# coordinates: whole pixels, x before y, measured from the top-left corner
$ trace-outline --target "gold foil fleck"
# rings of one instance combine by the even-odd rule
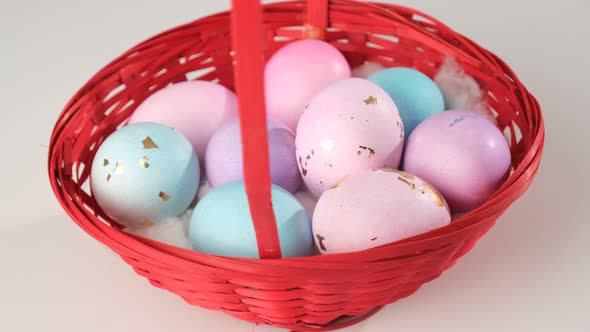
[[[378,104],[380,102],[379,99],[373,96],[370,96],[366,99],[362,101],[367,105],[374,104]]]
[[[368,158],[370,159],[371,158],[375,155],[375,150],[369,147],[363,146],[359,146],[359,149],[356,154],[360,156],[362,152],[359,150],[364,150],[369,152]]]
[[[419,192],[422,194],[425,194],[425,191],[421,188],[419,188],[418,191]]]
[[[423,186],[424,186],[426,190],[430,192],[431,196],[436,204],[436,205],[441,206],[443,206],[443,203],[444,201],[441,194],[439,193],[437,189],[428,183],[424,181]]]
[[[415,177],[413,175],[403,171],[399,171],[399,169],[397,172],[404,177],[408,179],[415,179]]]
[[[314,149],[311,149],[311,155],[313,156],[315,153]]]
[[[323,242],[325,239],[324,237],[318,234],[316,234],[316,236],[319,242],[320,249],[324,251],[326,251],[327,250]]]
[[[158,196],[160,197],[162,201],[167,202],[170,198],[170,196],[166,193],[162,191],[160,191]]]
[[[104,159],[103,162],[103,166],[105,166],[109,165],[109,160],[108,159]]]
[[[415,184],[410,182],[404,178],[402,177],[397,177],[398,180],[405,183],[409,186],[411,190],[414,190],[416,186],[415,185]]]
[[[310,157],[312,156],[308,155],[306,156],[306,160],[308,160],[312,158]]]
[[[345,176],[343,177],[339,180],[334,183],[329,189],[333,189],[338,187],[348,176]]]
[[[304,165],[303,165],[301,156],[298,157],[299,161],[299,164],[301,168],[301,171],[304,177],[305,176],[307,175],[307,169],[304,168]],[[307,166],[307,162],[306,160],[306,164]]]
[[[139,165],[144,168],[148,168],[150,165],[148,161],[149,158],[146,156],[145,156],[139,160]]]
[[[121,175],[119,174],[123,173],[124,169],[123,165],[118,162],[116,162],[115,167],[113,173],[116,175]]]
[[[376,170],[380,170],[385,172],[396,173],[400,175],[405,178],[410,179],[415,179],[415,177],[411,174],[400,170],[388,168],[383,168],[379,169],[374,169]]]
[[[151,227],[155,225],[155,223],[151,221],[146,219],[142,224],[143,227]]]
[[[156,143],[152,140],[150,136],[147,136],[143,141],[142,139],[143,148],[146,149],[150,149],[159,148]]]

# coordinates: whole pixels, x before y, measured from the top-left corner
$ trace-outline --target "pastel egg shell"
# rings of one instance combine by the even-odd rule
[[[224,256],[252,258],[259,258],[256,238],[243,181],[236,181],[216,188],[207,194],[199,203],[193,213],[190,226],[190,236],[193,250],[206,253]],[[290,193],[273,184],[271,190],[273,208],[276,219],[281,249],[283,257],[311,256],[314,252],[314,244],[311,233],[311,221],[304,208]]]
[[[377,84],[387,92],[394,101],[398,109],[403,122],[406,136],[409,136],[416,126],[425,119],[434,114],[445,110],[445,101],[441,92],[437,85],[427,76],[419,71],[410,68],[400,67],[383,69],[367,78]]]
[[[196,80],[177,83],[168,86],[154,93],[141,103],[129,119],[129,124],[141,122],[156,122],[178,130],[190,141],[202,162],[207,144],[214,131],[224,123],[237,115],[237,99],[234,93],[222,85],[206,81],[200,81]]]
[[[243,160],[239,119],[235,118],[227,123],[215,132],[209,143],[205,156],[205,161],[207,177],[210,186],[214,188],[224,184],[243,179]],[[269,118],[267,122],[270,165],[272,183],[279,185],[294,194],[301,185],[301,177],[299,173],[295,157],[295,135],[284,124]]]
[[[291,130],[295,131],[300,117],[305,107],[314,94],[331,83],[341,79],[349,78],[351,74],[350,68],[344,56],[331,44],[316,39],[306,39],[292,42],[278,50],[268,61],[265,68],[265,86],[266,106],[268,114],[288,126]]]
[[[149,225],[182,214],[189,206],[195,197],[199,182],[200,171],[197,157],[191,144],[184,136],[177,131],[160,124],[144,122],[122,127],[110,135],[99,147],[92,164],[91,175],[92,193],[101,209],[114,220],[125,225]]]
[[[317,197],[343,177],[368,169],[384,167],[398,168],[403,148],[403,125],[395,104],[386,92],[374,83],[363,79],[351,78],[333,83],[315,96],[310,103],[300,120],[296,136],[297,160],[304,182],[312,193]]]
[[[313,217],[313,229],[314,239],[322,254],[353,252],[383,245],[417,235],[449,224],[451,219],[448,207],[439,192],[433,187],[419,178],[403,172],[389,169],[365,171],[345,178],[336,187],[325,192],[318,201]]]
[[[484,203],[504,181],[510,168],[511,160],[510,150],[507,141],[498,128],[484,117],[469,112],[450,110],[432,116],[421,123],[410,136],[406,145],[403,166],[405,170],[423,178],[438,188],[448,201],[453,212],[465,212],[473,209]]]

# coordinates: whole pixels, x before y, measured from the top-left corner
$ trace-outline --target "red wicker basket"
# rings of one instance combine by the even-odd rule
[[[366,318],[383,306],[413,293],[424,283],[436,278],[472,248],[480,237],[490,229],[498,218],[530,185],[540,163],[544,141],[544,127],[539,105],[506,64],[493,54],[429,16],[401,6],[343,0],[315,0],[277,3],[261,7],[257,0],[234,0],[232,16],[227,12],[212,15],[162,33],[136,46],[103,68],[78,91],[59,116],[51,138],[48,164],[49,176],[54,192],[64,209],[81,228],[115,252],[155,286],[174,292],[191,304],[214,310],[221,310],[240,319],[297,330],[324,330],[338,328]],[[265,59],[290,40],[299,38],[322,38],[340,49],[353,67],[367,60],[389,66],[410,66],[432,76],[447,56],[454,57],[469,75],[473,76],[484,90],[488,107],[509,140],[512,154],[512,171],[507,180],[487,202],[448,226],[405,240],[360,252],[286,259],[281,259],[270,199],[270,185],[264,111],[262,49]],[[126,233],[99,209],[88,187],[90,168],[96,149],[109,134],[124,123],[138,105],[150,94],[170,83],[196,78],[216,81],[238,92],[245,156],[245,180],[261,256],[261,260],[212,256],[177,248]]]

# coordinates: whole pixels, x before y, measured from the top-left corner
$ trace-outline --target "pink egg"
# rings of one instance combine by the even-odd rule
[[[419,178],[404,172],[388,169],[365,171],[345,178],[336,187],[325,192],[317,202],[312,223],[314,240],[322,254],[338,253],[358,251],[387,244],[439,228],[449,224],[451,220],[450,212],[444,199],[436,189]]]
[[[438,113],[428,118],[417,126],[409,137],[406,145],[404,159],[404,170],[421,177],[438,188],[447,200],[453,212],[463,212],[471,210],[485,202],[504,181],[511,164],[511,155],[507,141],[498,128],[492,123],[481,116],[467,112],[454,110]]]
[[[265,70],[265,86],[267,111],[269,115],[287,125],[291,130],[295,131],[299,119],[311,97],[321,89],[333,82],[340,79],[349,78],[351,74],[349,65],[343,55],[334,47],[326,42],[309,39],[292,42],[278,50],[267,63]]]
[[[375,84],[367,80],[356,78],[351,78],[336,82],[319,92],[310,102],[300,120],[296,135],[296,150],[299,169],[308,188],[317,197],[345,176],[373,168],[398,168],[404,143],[403,125],[396,106],[387,93]]]
[[[215,83],[204,81],[188,81],[171,85],[156,92],[140,104],[129,120],[129,124],[140,122],[156,122],[178,130],[191,142],[201,162],[202,162],[207,144],[214,131],[225,122],[233,117],[237,116],[237,100],[235,94],[223,86]]]

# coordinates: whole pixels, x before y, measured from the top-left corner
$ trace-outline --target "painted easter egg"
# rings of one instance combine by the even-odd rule
[[[485,202],[503,182],[510,167],[511,161],[510,149],[506,139],[495,125],[483,117],[469,112],[451,110],[436,114],[422,122],[408,138],[405,153],[403,166],[406,171],[421,177],[438,188],[447,200],[453,212],[463,212],[471,210]]]
[[[398,67],[393,68],[388,68],[371,75],[368,79],[377,84],[387,92],[394,101],[398,109],[404,125],[406,136],[409,136],[416,126],[425,119],[436,113],[443,112],[445,108],[445,102],[442,94],[439,88],[429,77],[418,71],[410,68]]]
[[[451,220],[449,210],[442,195],[431,185],[419,178],[407,173],[390,169],[379,169],[365,171],[345,178],[334,188],[325,192],[318,201],[313,217],[313,235],[321,254],[353,252],[383,245],[417,235],[449,224]]]
[[[237,181],[216,188],[211,191],[199,202],[192,215],[189,232],[193,250],[205,253],[225,256],[255,258],[259,258],[257,243],[247,198],[243,181]],[[273,209],[275,214],[281,249],[283,257],[307,256],[314,254],[314,244],[311,233],[311,221],[302,205],[287,191],[273,184],[271,190]]]
[[[311,97],[320,90],[335,81],[351,77],[350,68],[344,56],[331,44],[316,39],[306,39],[289,43],[277,51],[269,60],[265,69],[265,87],[266,105],[268,114],[288,126],[291,130],[295,131],[299,119]]]
[[[205,155],[205,165],[207,177],[210,186],[214,188],[227,183],[243,179],[243,165],[242,150],[239,120],[235,119],[227,123],[214,133],[208,145]],[[267,122],[271,179],[272,183],[276,184],[292,193],[296,192],[301,183],[301,177],[299,173],[295,156],[295,137],[292,131],[281,123],[270,118]]]
[[[403,125],[396,107],[389,95],[378,86],[367,80],[356,78],[352,78],[336,82],[319,92],[310,102],[299,123],[296,136],[297,161],[304,181],[311,192],[317,197],[343,177],[368,169],[381,167],[394,168],[398,167],[403,149],[404,136]]]
[[[147,226],[181,214],[187,209],[195,197],[199,183],[200,172],[198,159],[192,145],[182,134],[175,130],[160,124],[144,122],[122,127],[110,135],[98,148],[91,169],[91,181],[92,193],[101,209],[114,220],[124,225],[133,226],[143,225]]]

